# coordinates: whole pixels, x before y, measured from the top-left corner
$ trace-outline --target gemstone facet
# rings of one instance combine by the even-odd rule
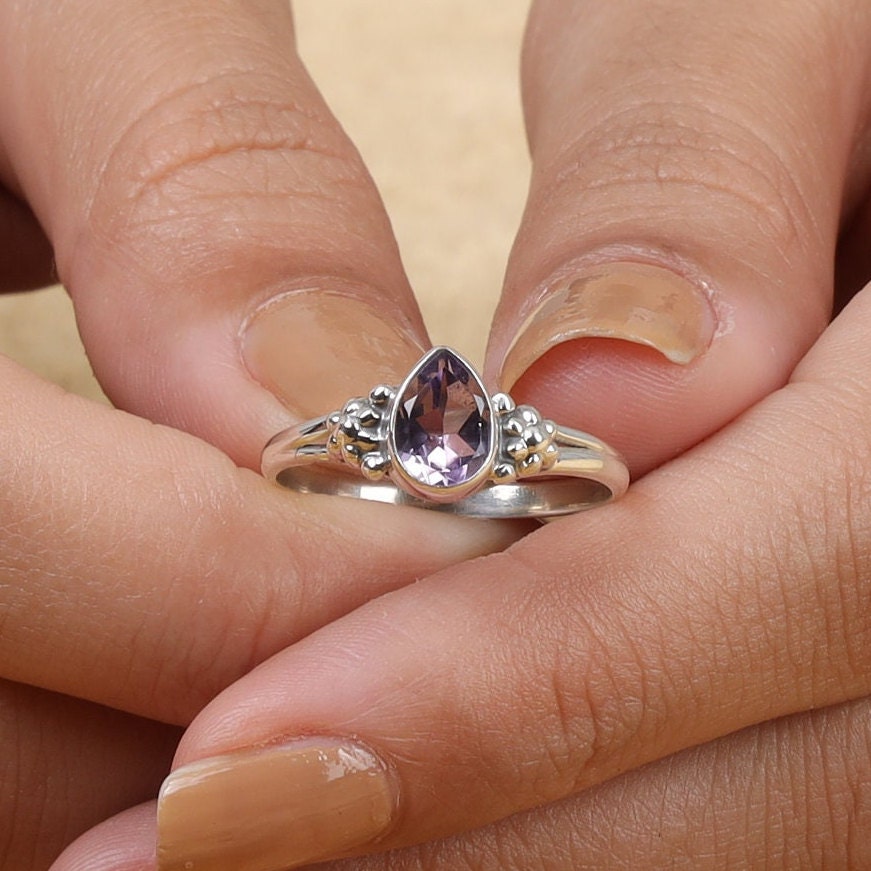
[[[438,348],[426,356],[408,378],[396,405],[393,432],[396,460],[409,478],[427,487],[447,489],[467,485],[489,462],[493,438],[490,404],[484,388],[474,371],[448,348]]]

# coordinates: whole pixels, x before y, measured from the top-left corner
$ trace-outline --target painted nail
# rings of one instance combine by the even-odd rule
[[[357,745],[312,739],[284,746],[245,751],[196,762],[174,771],[163,784],[158,805],[158,869],[164,871],[280,871],[338,856],[374,841],[389,828],[395,809],[395,797],[387,767],[370,751]]]
[[[508,390],[534,362],[556,345],[574,339],[592,337],[619,339],[652,347],[675,364],[688,364],[706,350],[714,334],[715,318],[709,301],[701,288],[665,268],[641,263],[622,262],[604,264],[577,276],[559,281],[522,325],[505,356],[499,382],[502,389]]]
[[[245,325],[242,343],[243,358],[251,376],[274,394],[300,419],[312,418],[340,407],[349,398],[365,394],[378,383],[399,383],[423,353],[423,347],[410,324],[399,323],[392,311],[379,311],[359,295],[315,288],[304,288],[283,294],[258,309]]]

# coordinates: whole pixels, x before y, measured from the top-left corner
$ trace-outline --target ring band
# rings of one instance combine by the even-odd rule
[[[349,496],[373,501],[408,505],[482,518],[546,517],[572,513],[600,505],[624,494],[629,484],[629,472],[617,451],[587,433],[561,426],[542,417],[531,405],[516,405],[507,393],[488,394],[473,366],[450,348],[437,347],[426,354],[398,388],[379,384],[365,397],[351,398],[342,409],[278,433],[263,450],[262,469],[264,476],[286,487],[301,492]]]

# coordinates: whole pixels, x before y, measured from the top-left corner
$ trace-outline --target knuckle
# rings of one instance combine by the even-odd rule
[[[160,567],[165,578],[179,578],[170,586],[162,584],[161,596],[168,597],[167,612],[187,615],[187,628],[181,638],[167,638],[161,626],[149,625],[139,650],[154,646],[150,656],[138,658],[149,670],[136,681],[143,687],[141,695],[170,722],[186,725],[215,695],[302,634],[297,625],[307,596],[305,574],[283,535],[251,519],[244,500],[232,498],[232,490],[218,505],[204,507],[199,518],[193,517],[185,535],[188,544],[185,575],[164,562]],[[188,490],[179,496],[189,503],[198,497]],[[177,555],[185,545],[180,541],[178,547],[167,550]],[[244,550],[248,556],[241,564],[237,555]],[[280,559],[274,558],[279,549],[289,552]],[[297,617],[288,623],[288,614]],[[177,623],[170,631],[178,633]]]
[[[545,203],[566,188],[578,199],[580,208],[597,211],[597,219],[626,221],[626,200],[631,201],[630,218],[655,218],[661,224],[673,221],[688,227],[691,214],[694,234],[704,241],[703,233],[722,245],[723,234],[731,234],[747,248],[747,223],[753,225],[760,251],[774,248],[786,258],[795,246],[806,246],[818,240],[820,229],[808,203],[808,195],[798,184],[785,155],[780,153],[753,126],[728,116],[741,113],[720,111],[710,106],[649,100],[613,111],[584,131],[555,157],[549,189],[544,192]]]
[[[808,616],[807,636],[823,640],[828,650],[832,677],[848,686],[871,689],[871,511],[871,447],[865,439],[845,437],[845,433],[867,432],[867,413],[847,385],[822,385],[807,383],[795,386],[803,395],[796,412],[799,416],[795,431],[815,432],[807,465],[825,470],[825,483],[809,494],[806,489],[791,493],[795,523],[791,525],[789,550],[796,555],[800,574],[804,574],[817,607],[802,609]],[[793,580],[798,589],[802,589],[801,576]]]
[[[868,431],[867,414],[845,383],[791,382],[768,413],[776,413],[777,429],[743,444],[742,468],[735,471],[733,481],[743,475],[750,487],[757,480],[749,470],[767,468],[768,483],[759,504],[767,506],[754,522],[760,534],[741,537],[744,559],[735,552],[735,560],[751,567],[744,586],[756,589],[759,605],[766,614],[780,613],[783,630],[776,647],[777,673],[803,697],[815,702],[871,690],[871,511],[871,444],[851,434]],[[795,436],[784,444],[783,433],[812,434],[811,438]],[[771,524],[771,511],[776,512],[776,523]]]
[[[522,744],[534,753],[534,759],[520,758],[523,776],[538,801],[545,802],[583,790],[601,778],[599,771],[612,768],[618,758],[660,714],[645,672],[650,666],[618,614],[612,609],[607,617],[598,613],[594,595],[577,597],[577,579],[556,578],[546,582],[539,573],[538,581],[530,590],[525,613],[519,616],[526,625],[535,626],[534,644],[524,650],[517,690],[530,734]],[[536,573],[536,567],[530,563],[525,571]]]
[[[301,218],[311,218],[312,210],[324,214],[339,207],[331,201],[360,186],[366,176],[356,152],[325,110],[288,99],[286,83],[264,73],[228,72],[162,96],[141,112],[119,137],[101,164],[87,214],[88,231],[107,247],[124,244],[144,253],[164,251],[162,258],[146,257],[146,264],[159,272],[167,250],[174,254],[173,272],[187,261],[199,274],[208,269],[216,248],[240,255],[252,242],[270,246],[299,212]]]
[[[816,551],[815,578],[822,612],[825,616],[824,637],[837,662],[843,662],[845,667],[840,677],[852,684],[859,682],[866,690],[871,688],[871,513],[868,509],[871,499],[871,452],[861,440],[843,438],[843,433],[855,431],[855,413],[850,411],[843,416],[831,412],[836,403],[829,403],[826,407],[831,425],[837,426],[837,432],[821,440],[828,444],[818,452],[825,468],[831,469],[829,485],[821,489],[821,504],[814,506],[806,504],[800,509],[806,541],[817,530],[815,549],[808,547],[808,552]]]
[[[552,672],[551,690],[554,701],[554,725],[568,752],[551,755],[555,771],[562,777],[565,794],[574,794],[600,781],[603,773],[623,766],[620,760],[645,735],[652,733],[655,721],[660,716],[646,674],[650,666],[636,649],[636,645],[618,624],[619,618],[605,629],[576,622],[571,632],[566,634],[565,646],[578,641],[577,626],[584,625],[587,632],[580,659],[575,655],[570,656],[575,662],[566,662],[563,655]]]

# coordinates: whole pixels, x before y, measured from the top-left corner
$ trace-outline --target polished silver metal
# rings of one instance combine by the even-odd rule
[[[441,347],[428,352],[400,386],[377,385],[366,397],[351,398],[342,409],[282,431],[272,438],[262,453],[263,476],[298,492],[348,496],[378,502],[406,505],[481,518],[544,518],[583,511],[620,497],[629,485],[629,474],[624,461],[614,449],[587,433],[561,426],[543,417],[531,405],[517,405],[507,393],[488,394],[473,367],[454,351]],[[398,457],[394,434],[398,400],[416,373],[434,354],[449,352],[468,369],[488,402],[491,443],[483,470],[459,485],[433,487],[411,477]]]

